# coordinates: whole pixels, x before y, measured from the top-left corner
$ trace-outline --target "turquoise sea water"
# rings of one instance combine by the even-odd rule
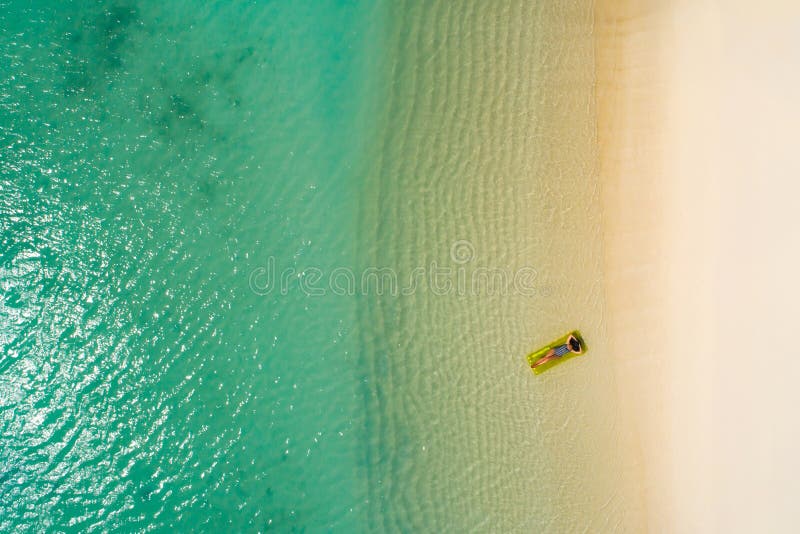
[[[366,401],[356,297],[312,296],[298,289],[304,268],[350,267],[357,261],[358,194],[363,187],[382,81],[380,58],[385,19],[380,2],[161,2],[157,1],[58,2],[0,1],[0,480],[0,531],[190,530],[311,532],[363,530],[368,501]],[[266,277],[250,277],[272,259],[278,269],[295,268],[285,292],[263,292]]]
[[[605,346],[602,228],[595,120],[594,2],[400,0],[165,2],[146,0],[0,2],[0,531],[339,532],[501,532],[642,531],[634,483],[639,468],[616,408],[616,388]],[[523,355],[577,327],[586,337],[592,353],[534,380]],[[514,285],[478,290],[463,277],[482,271],[533,274],[533,292],[515,291]],[[363,276],[370,268],[392,268],[404,290],[415,279],[416,290],[393,296],[380,270],[365,289]],[[451,292],[434,289],[430,277],[438,267],[450,269]]]

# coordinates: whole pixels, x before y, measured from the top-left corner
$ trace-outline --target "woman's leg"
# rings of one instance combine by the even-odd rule
[[[531,365],[531,368],[535,368],[548,362],[556,358],[554,349],[550,349],[546,355],[535,362],[535,363]]]

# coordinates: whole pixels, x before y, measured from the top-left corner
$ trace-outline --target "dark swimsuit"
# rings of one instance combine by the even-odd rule
[[[560,357],[569,352],[571,352],[569,347],[568,344],[564,344],[554,348],[554,356],[559,357]]]

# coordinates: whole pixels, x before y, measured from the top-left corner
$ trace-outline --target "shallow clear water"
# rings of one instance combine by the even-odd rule
[[[0,285],[0,530],[357,531],[496,531],[638,530],[630,496],[612,376],[603,362],[602,254],[593,108],[592,3],[372,2],[119,2],[0,2]],[[596,355],[535,382],[524,362],[526,352],[578,326]],[[477,269],[496,269],[512,277],[504,289],[471,286]],[[429,275],[438,268],[451,269],[450,288],[434,287]],[[380,288],[378,268],[391,268],[401,289]],[[514,275],[528,274],[521,292]]]
[[[373,323],[373,335],[363,342],[372,369],[371,393],[377,406],[367,414],[377,437],[378,458],[370,472],[370,498],[383,506],[368,508],[371,527],[382,531],[481,532],[579,532],[640,531],[644,528],[636,491],[637,455],[618,411],[615,379],[609,364],[604,318],[602,221],[594,113],[594,71],[593,6],[591,2],[455,2],[443,1],[394,3],[391,56],[397,58],[387,113],[389,127],[376,176],[371,213],[361,239],[374,264],[394,266],[405,280],[420,266],[448,273],[437,286],[429,285],[404,297],[373,296],[361,310]],[[523,355],[574,328],[582,330],[591,351],[533,380]]]

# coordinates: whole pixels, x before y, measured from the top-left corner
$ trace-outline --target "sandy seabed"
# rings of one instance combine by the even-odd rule
[[[540,532],[668,532],[789,530],[792,495],[796,495],[798,426],[791,412],[799,396],[791,389],[800,368],[790,323],[797,295],[798,256],[794,244],[797,163],[792,144],[799,107],[794,98],[798,8],[775,3],[752,8],[743,2],[602,0],[598,2],[485,3],[397,2],[388,46],[394,61],[386,67],[389,94],[380,115],[387,126],[375,152],[372,185],[362,222],[362,256],[369,265],[392,266],[403,277],[432,262],[456,269],[535,267],[538,296],[493,293],[441,294],[420,290],[406,296],[374,296],[364,308],[368,401],[370,525],[375,530]],[[590,344],[590,354],[536,378],[526,369],[524,354],[576,327]],[[466,258],[452,255],[454,244],[466,244]]]

